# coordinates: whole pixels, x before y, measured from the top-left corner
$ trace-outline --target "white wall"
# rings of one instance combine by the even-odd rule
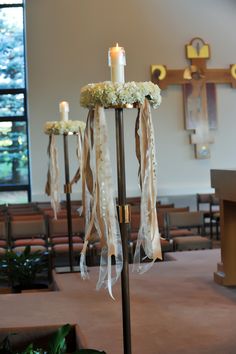
[[[187,66],[184,47],[194,36],[202,37],[211,47],[212,58],[208,62],[208,67],[219,68],[226,68],[231,64],[236,63],[236,42],[235,38],[236,4],[235,0],[135,0],[27,0],[27,46],[29,93],[30,137],[33,199],[43,199],[47,167],[47,158],[46,153],[48,138],[42,131],[45,121],[58,119],[58,104],[62,99],[70,102],[70,118],[86,120],[87,111],[79,106],[80,88],[88,83],[109,80],[110,74],[107,59],[107,49],[117,42],[125,48],[127,61],[126,72],[126,81],[150,81],[150,64],[165,64],[169,68],[183,68]],[[218,129],[214,134],[215,142],[211,147],[211,160],[195,160],[193,147],[189,145],[189,133],[184,130],[182,90],[179,86],[173,86],[163,93],[163,102],[158,110],[153,111],[156,138],[158,165],[158,196],[185,195],[193,195],[198,192],[210,191],[210,168],[236,168],[236,90],[226,85],[217,85]],[[134,124],[137,111],[126,111],[125,117],[127,195],[135,195],[139,193],[137,181],[137,165],[134,150]],[[110,134],[111,152],[115,171],[115,149],[114,114],[110,111],[107,115]],[[77,167],[74,149],[74,142],[71,142],[70,156],[71,176]],[[62,176],[64,172],[62,154],[62,138],[57,138],[61,157],[60,163]],[[80,189],[79,185],[74,190],[76,196]]]

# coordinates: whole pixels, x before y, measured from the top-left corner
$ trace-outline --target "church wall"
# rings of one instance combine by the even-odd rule
[[[184,46],[194,37],[199,36],[210,44],[212,57],[206,65],[213,68],[225,68],[236,62],[235,24],[236,18],[236,4],[234,0],[145,0],[121,0],[117,1],[105,0],[27,0],[26,4],[28,80],[29,86],[28,98],[29,102],[32,186],[33,200],[46,200],[44,192],[48,160],[47,155],[48,137],[43,134],[43,126],[46,121],[59,119],[59,102],[66,99],[70,105],[70,119],[86,120],[87,111],[79,106],[80,88],[88,83],[110,80],[110,73],[107,61],[108,48],[118,43],[125,48],[127,63],[125,70],[126,81],[150,81],[150,64],[164,64],[170,69],[187,67]],[[195,160],[193,147],[189,143],[189,133],[184,130],[183,105],[182,89],[175,85],[162,92],[163,101],[158,110],[152,110],[157,150],[157,161],[158,197],[173,199],[176,196],[183,196],[183,200],[200,192],[212,191],[210,184],[210,168],[236,168],[236,90],[226,85],[217,85],[218,129],[214,132],[215,142],[211,146],[211,158],[207,160]],[[125,111],[125,136],[127,195],[139,195],[137,173],[137,165],[134,148],[134,127],[137,111]],[[114,112],[108,110],[107,115],[110,137],[110,147],[113,164],[114,182],[116,187],[115,137]],[[75,143],[72,136],[70,140],[70,171],[72,176],[77,167],[75,152]],[[59,152],[62,184],[64,183],[63,144],[62,138],[58,136],[57,141]],[[73,189],[73,198],[80,196],[80,184]]]

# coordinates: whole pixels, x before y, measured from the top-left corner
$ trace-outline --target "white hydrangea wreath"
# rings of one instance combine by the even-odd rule
[[[49,121],[45,123],[44,128],[44,133],[49,135],[54,134],[54,135],[71,134],[77,133],[80,131],[84,131],[86,125],[84,122],[75,120],[69,120],[67,121]]]
[[[110,81],[103,82],[97,83],[92,83],[85,86],[81,89],[80,101],[81,107],[92,108],[98,105],[102,106],[106,108],[111,107],[123,107],[136,104],[143,104],[146,98],[148,99],[152,107],[156,108],[160,105],[161,101],[161,97],[160,90],[159,86],[150,82],[138,82],[114,83]]]

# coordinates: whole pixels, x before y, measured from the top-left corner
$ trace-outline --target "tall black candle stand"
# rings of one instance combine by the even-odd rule
[[[115,108],[116,134],[116,144],[118,188],[118,211],[123,253],[123,267],[121,277],[122,305],[123,333],[123,346],[124,354],[132,354],[131,343],[131,331],[130,308],[129,279],[129,266],[128,243],[128,230],[130,215],[128,206],[126,203],[126,189],[125,166],[124,138],[123,117],[123,108]],[[67,205],[68,236],[69,238],[69,251],[70,271],[74,272],[73,261],[73,253],[72,230],[71,205],[71,200],[70,196],[71,190],[69,171],[68,144],[68,134],[64,134],[64,151],[65,173],[65,189]]]
[[[129,208],[126,204],[126,190],[125,167],[124,137],[123,118],[123,108],[115,108],[116,134],[116,148],[117,160],[118,194],[118,211],[121,235],[123,252],[123,268],[121,276],[122,304],[123,330],[123,342],[124,354],[132,354],[131,345],[131,332],[130,309],[129,279],[129,270],[128,247],[128,234],[129,212]]]

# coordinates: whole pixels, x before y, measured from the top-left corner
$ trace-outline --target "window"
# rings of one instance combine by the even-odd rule
[[[0,0],[0,97],[0,203],[7,203],[6,195],[13,195],[9,192],[14,192],[14,199],[9,200],[15,202],[30,201],[30,185],[29,162],[28,139],[27,106],[26,102],[25,55],[24,30],[24,4],[23,0]]]

